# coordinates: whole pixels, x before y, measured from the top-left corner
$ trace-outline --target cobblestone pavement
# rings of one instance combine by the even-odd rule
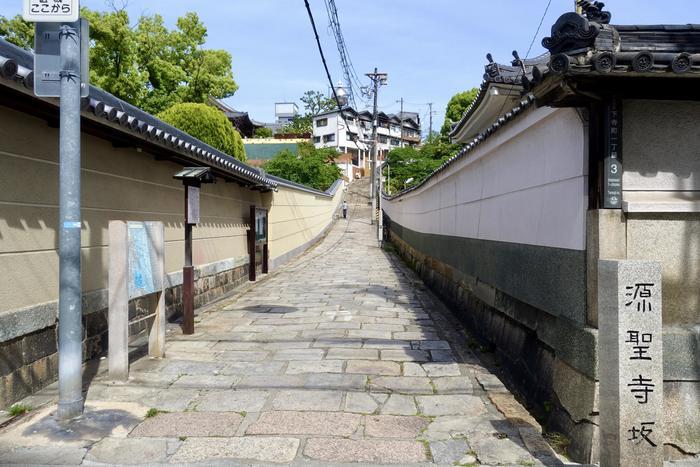
[[[88,384],[86,416],[74,422],[59,424],[53,418],[56,385],[29,399],[29,403],[51,402],[4,428],[0,435],[0,461],[6,463],[61,464],[140,464],[183,463],[339,465],[344,463],[418,465],[563,465],[540,436],[539,426],[513,398],[497,378],[484,369],[466,346],[460,326],[442,310],[413,274],[394,257],[378,247],[367,208],[366,183],[354,183],[350,190],[350,220],[339,219],[323,242],[302,257],[233,298],[222,301],[201,313],[194,335],[169,334],[166,359],[142,358],[131,364],[131,380],[125,384],[111,383],[103,373]]]

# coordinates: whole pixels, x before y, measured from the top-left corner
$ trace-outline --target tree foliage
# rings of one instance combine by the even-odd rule
[[[480,89],[476,88],[473,88],[469,90],[455,94],[449,101],[446,108],[445,119],[441,129],[441,135],[446,137],[449,133],[452,125],[460,120],[466,111],[476,98]]]
[[[434,135],[418,148],[412,147],[396,148],[388,153],[383,170],[384,175],[389,181],[389,186],[385,187],[386,192],[395,193],[421,182],[444,162],[459,150],[459,146],[447,142],[438,135]]]
[[[217,149],[242,161],[246,160],[245,148],[241,136],[221,111],[205,104],[195,103],[178,103],[158,115],[160,119],[189,134]]]
[[[23,20],[22,15],[17,15],[12,18],[8,18],[0,15],[0,37],[24,49],[30,49],[34,47],[34,25]]]
[[[91,83],[134,105],[154,114],[182,102],[206,102],[210,96],[219,99],[229,97],[238,89],[231,70],[231,55],[224,50],[203,49],[208,32],[196,13],[188,13],[177,20],[175,29],[168,30],[161,15],[141,16],[133,26],[125,8],[116,8],[107,12],[98,12],[83,7],[80,14],[89,21],[91,40],[90,67]],[[0,16],[0,36],[21,47],[33,48],[34,27],[19,16],[10,19]]]
[[[281,133],[293,133],[297,134],[312,133],[313,129],[312,125],[314,116],[320,113],[336,109],[337,105],[334,99],[326,97],[322,92],[318,91],[309,90],[304,93],[300,99],[303,105],[304,111],[304,115],[295,116],[293,120],[282,128]]]
[[[311,143],[298,143],[299,155],[295,154],[291,151],[286,149],[280,152],[272,159],[267,162],[264,166],[265,171],[273,175],[323,191],[329,188],[335,181],[341,177],[341,170],[335,163],[338,153],[332,148],[317,149]]]
[[[274,135],[271,129],[266,127],[260,127],[255,129],[254,133],[254,137],[257,138],[270,138]]]

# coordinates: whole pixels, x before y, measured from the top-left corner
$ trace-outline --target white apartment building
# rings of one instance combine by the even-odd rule
[[[372,115],[369,111],[356,112],[352,107],[345,107],[342,111],[342,117],[339,110],[329,111],[316,115],[313,119],[313,138],[314,144],[317,148],[334,147],[341,155],[338,160],[338,164],[347,178],[354,178],[358,174],[363,175],[370,165],[371,161]],[[407,112],[400,114],[387,114],[379,112],[377,118],[378,161],[382,161],[390,150],[400,147],[413,146],[420,143],[420,119],[417,113]]]

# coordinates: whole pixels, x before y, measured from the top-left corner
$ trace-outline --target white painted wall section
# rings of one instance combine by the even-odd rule
[[[531,110],[477,147],[472,153],[458,161],[418,189],[384,204],[384,208],[392,220],[411,230],[425,233],[580,250],[585,250],[585,222],[588,203],[588,182],[587,127],[576,109],[539,108]]]

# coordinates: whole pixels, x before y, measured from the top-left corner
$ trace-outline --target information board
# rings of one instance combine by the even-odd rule
[[[152,222],[128,222],[128,291],[129,299],[153,293],[162,290],[162,279],[157,262],[156,252],[153,243],[154,234],[153,232],[154,226]]]

